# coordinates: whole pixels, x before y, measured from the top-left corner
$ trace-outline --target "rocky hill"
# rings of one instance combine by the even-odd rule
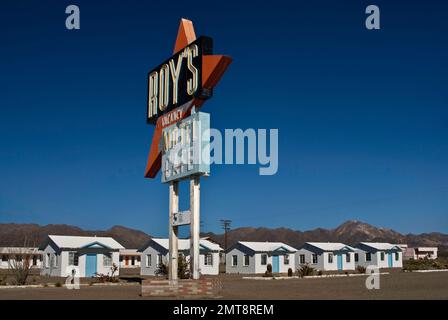
[[[277,228],[275,229],[246,227],[230,230],[227,235],[228,246],[230,246],[239,240],[254,241],[279,241],[284,242],[294,247],[299,247],[308,241],[323,242],[342,242],[350,245],[354,245],[362,241],[381,242],[387,242],[399,244],[406,243],[410,246],[437,246],[442,253],[448,253],[448,235],[440,233],[426,233],[417,235],[411,234],[404,235],[391,229],[386,228],[376,227],[360,221],[350,220],[333,229],[318,228],[313,230],[305,231],[298,231],[286,228]],[[224,234],[205,233],[204,235],[219,243],[224,246]]]
[[[232,245],[239,240],[254,241],[282,241],[296,248],[308,241],[341,242],[351,245],[364,241],[399,243],[406,243],[410,246],[437,246],[442,254],[448,254],[448,235],[440,233],[402,234],[391,229],[378,227],[359,221],[348,221],[333,229],[319,228],[307,231],[299,231],[286,228],[278,228],[274,229],[245,227],[233,229],[228,232],[228,246]],[[88,231],[75,226],[65,225],[48,225],[42,226],[35,224],[0,224],[0,246],[37,246],[48,234],[61,235],[95,236],[111,236],[127,248],[139,248],[147,242],[150,236],[142,231],[120,226],[116,226],[104,231]],[[201,236],[207,236],[224,246],[224,234],[205,233]]]
[[[120,226],[116,226],[104,231],[88,231],[75,226],[60,224],[53,224],[42,226],[35,224],[15,224],[0,224],[0,246],[37,246],[44,240],[47,235],[61,235],[84,236],[108,236],[112,237],[125,247],[128,248],[139,248],[147,242],[150,236],[141,231]]]

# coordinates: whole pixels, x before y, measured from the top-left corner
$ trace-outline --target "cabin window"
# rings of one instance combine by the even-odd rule
[[[244,255],[244,261],[243,266],[249,266],[249,255]]]
[[[123,262],[123,258],[125,257],[121,256],[119,258],[120,263],[121,262]]]
[[[302,254],[299,256],[299,260],[300,264],[305,264],[305,256],[306,255]]]
[[[68,261],[69,266],[78,266],[79,264],[79,256],[77,252],[69,252],[69,263]]]
[[[371,261],[371,253],[366,253],[365,257],[366,259],[366,261]]]
[[[56,254],[51,254],[50,257],[50,266],[53,267],[57,267],[58,265],[58,260]]]
[[[285,265],[289,265],[289,255],[285,255],[284,258],[284,263]]]
[[[380,260],[383,261],[384,261],[385,257],[385,256],[384,252],[380,252]]]
[[[33,266],[37,266],[37,256],[35,255],[33,255],[32,262]]]
[[[328,263],[332,264],[333,262],[333,255],[334,254],[330,253],[328,255]]]
[[[134,255],[131,259],[131,265],[134,266],[135,266],[135,259]]]
[[[2,257],[2,261],[6,262],[10,259],[8,259],[8,255],[3,255]]]
[[[206,254],[205,253],[204,260],[204,265],[208,265],[209,266],[213,265],[213,255],[210,253]]]
[[[313,264],[317,264],[318,262],[318,258],[317,254],[313,254],[312,257],[312,262]]]
[[[22,260],[22,256],[20,255],[16,255],[15,258],[17,262],[21,262]]]
[[[395,261],[399,261],[399,253],[397,252],[395,252]]]
[[[357,252],[356,254],[355,252],[354,257],[355,262],[358,262],[359,260],[359,256]]]
[[[346,255],[346,262],[349,263],[350,263],[351,259],[350,255],[348,252]]]
[[[103,266],[112,266],[112,255],[109,253],[105,254],[103,254]]]
[[[157,266],[160,266],[162,263],[162,254],[158,254],[157,257]]]
[[[266,254],[262,254],[261,257],[261,265],[267,265],[267,256]]]
[[[149,255],[146,255],[146,267],[150,267],[152,264],[152,258],[151,254],[147,254]]]
[[[237,257],[238,259],[237,255],[232,255],[232,264],[230,265],[235,266],[237,266],[237,262],[238,264],[237,259],[238,261]]]

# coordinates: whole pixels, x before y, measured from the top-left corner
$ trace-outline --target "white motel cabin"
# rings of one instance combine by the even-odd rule
[[[342,243],[322,242],[307,242],[296,252],[296,262],[298,269],[303,265],[307,264],[311,267],[323,271],[336,271],[355,270],[355,248],[349,246]]]
[[[356,247],[356,252],[355,263],[357,267],[359,265],[365,267],[371,265],[375,266],[379,268],[400,268],[403,266],[402,261],[402,249],[397,245],[392,244],[388,243],[368,242],[360,242]]]
[[[37,249],[39,248],[25,247],[0,247],[0,269],[7,269],[12,268],[18,264],[23,263],[28,263],[33,268],[41,268],[42,264],[42,252]]]
[[[138,250],[141,254],[141,270],[140,274],[146,276],[154,276],[160,264],[168,264],[169,254],[169,239],[155,238],[151,238],[144,247]],[[217,244],[205,239],[200,239],[200,251],[199,262],[200,274],[205,275],[219,275],[219,254],[222,248]],[[178,239],[178,252],[185,257],[188,262],[190,251],[190,239]]]
[[[267,265],[271,264],[273,273],[287,273],[290,267],[294,273],[295,269],[295,263],[294,254],[298,251],[294,248],[282,242],[255,242],[239,241],[227,250],[226,255],[226,273],[247,274],[264,274],[267,270]]]
[[[111,274],[111,269],[113,265],[119,266],[119,253],[120,249],[124,249],[117,241],[110,237],[94,237],[49,235],[45,241],[41,245],[39,249],[43,251],[43,265],[41,270],[41,274],[51,276],[63,277],[67,276],[74,266],[78,268],[80,277],[91,277],[97,274]],[[118,271],[114,274],[118,275]]]
[[[412,259],[416,260],[421,259],[433,259],[431,260],[437,259],[438,255],[438,248],[436,247],[412,247],[410,248],[406,248],[403,252],[404,259]]]

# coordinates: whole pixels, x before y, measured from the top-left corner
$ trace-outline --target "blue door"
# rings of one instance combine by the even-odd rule
[[[343,270],[343,261],[341,253],[340,255],[337,255],[337,264],[338,270]]]
[[[388,256],[388,265],[390,269],[393,265],[393,260],[392,262],[393,256],[392,258],[393,253],[389,253],[387,254]]]
[[[273,271],[274,273],[278,273],[279,271],[279,257],[278,255],[274,255],[273,257],[272,255],[272,260],[273,264],[272,262]]]
[[[86,269],[85,273],[86,277],[89,277],[94,276],[97,271],[97,255],[95,254],[87,254],[86,257]]]

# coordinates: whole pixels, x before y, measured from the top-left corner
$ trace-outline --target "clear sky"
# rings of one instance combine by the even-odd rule
[[[279,170],[276,176],[259,176],[257,165],[212,166],[211,176],[202,183],[202,230],[220,232],[219,218],[233,219],[232,227],[246,226],[285,227],[302,230],[318,227],[334,227],[350,218],[406,232],[448,231],[448,139],[447,40],[446,2],[433,0],[419,1],[282,1],[151,1],[130,0],[124,1],[39,1],[7,0],[0,3],[0,222],[71,224],[90,229],[104,229],[116,224],[140,229],[157,236],[167,236],[168,210],[168,187],[159,181],[142,178],[154,127],[146,124],[146,77],[148,72],[171,55],[180,17],[192,19],[197,34],[214,37],[215,53],[229,54],[235,59],[202,111],[211,113],[211,125],[216,128],[279,128]],[[381,30],[369,31],[364,27],[365,7],[376,3],[381,9]],[[70,4],[78,4],[81,11],[81,30],[65,30],[65,7]],[[186,209],[187,187],[181,186],[182,209]]]

